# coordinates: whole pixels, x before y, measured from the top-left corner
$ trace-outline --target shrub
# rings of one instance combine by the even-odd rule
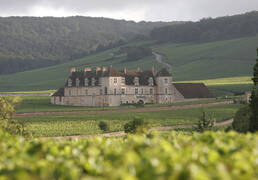
[[[124,129],[125,133],[131,133],[133,134],[137,132],[140,132],[144,131],[144,123],[143,119],[138,117],[134,117],[134,120],[133,120],[129,122],[124,125]]]
[[[207,130],[212,130],[215,124],[215,119],[211,116],[207,117],[206,112],[203,112],[202,115],[203,116],[201,116],[196,128],[198,132],[203,132]]]
[[[233,124],[232,125],[234,130],[240,132],[244,132],[245,134],[245,132],[249,131],[250,120],[251,116],[252,113],[250,108],[249,106],[245,106],[245,107],[239,109],[236,114],[234,118]]]
[[[109,129],[107,123],[103,121],[100,121],[98,125],[99,127],[102,131],[107,132]]]

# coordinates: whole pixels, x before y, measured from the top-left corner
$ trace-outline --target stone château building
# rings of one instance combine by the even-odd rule
[[[165,68],[155,73],[155,69],[144,71],[140,69],[132,71],[128,70],[125,67],[122,71],[118,71],[111,67],[109,68],[104,67],[102,68],[97,67],[96,69],[86,68],[82,71],[78,71],[74,68],[71,68],[69,77],[64,88],[60,88],[51,98],[51,103],[59,105],[86,106],[118,106],[122,104],[147,103],[157,103],[164,104],[179,101],[184,101],[185,99],[208,98],[214,97],[212,95],[204,84],[173,84],[171,75]]]

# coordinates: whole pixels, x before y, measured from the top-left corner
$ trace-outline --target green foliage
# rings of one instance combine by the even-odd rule
[[[251,97],[250,106],[252,113],[250,120],[250,131],[254,132],[257,131],[258,131],[258,59],[257,57],[256,63],[254,67],[254,71],[253,75],[254,75],[253,79],[254,85]],[[258,54],[258,47],[257,49],[257,56]]]
[[[167,26],[159,28],[155,28],[151,33],[151,38],[161,42],[171,42],[176,43],[193,42],[214,41],[231,39],[244,37],[251,36],[255,36],[258,32],[258,26],[256,22],[258,21],[258,11],[248,13],[239,15],[237,15],[217,18],[213,19],[211,18],[203,19],[198,22],[187,22],[182,24],[174,25]]]
[[[98,126],[99,121],[103,121],[107,123],[109,128],[109,132],[124,131],[124,125],[129,122],[135,117],[143,118],[146,123],[151,127],[169,126],[190,124],[192,125],[198,123],[200,114],[203,110],[208,113],[212,113],[218,122],[224,121],[233,118],[238,109],[244,105],[233,104],[231,105],[227,105],[211,107],[202,108],[184,109],[180,109],[167,111],[137,112],[131,112],[103,113],[99,113],[79,114],[75,112],[72,114],[46,115],[42,116],[20,117],[15,118],[26,125],[27,131],[35,136],[59,136],[82,135],[91,134],[102,133]]]
[[[105,132],[107,132],[109,129],[108,124],[106,122],[102,121],[100,121],[98,125],[101,130]]]
[[[0,96],[0,129],[1,129],[13,135],[15,134],[24,135],[26,134],[24,124],[18,121],[13,119],[13,117],[15,113],[15,105],[20,102],[20,99],[17,97],[4,97]]]
[[[153,135],[149,138],[144,135],[110,138],[103,138],[99,137],[86,139],[72,140],[58,140],[46,139],[42,140],[38,139],[24,139],[20,137],[12,137],[4,133],[0,132],[0,151],[1,155],[0,162],[0,179],[67,179],[71,180],[84,179],[139,179],[143,180],[158,179],[172,179],[176,180],[187,179],[232,179],[237,180],[258,178],[257,167],[258,134],[240,134],[232,132],[227,133],[219,132],[206,132],[201,134],[184,132],[169,134],[165,137],[161,135]]]
[[[142,35],[147,35],[154,27],[159,27],[174,23],[158,22],[147,22],[137,23],[132,21],[116,20],[104,18],[81,17],[77,16],[75,17],[60,18],[48,17],[39,18],[37,17],[16,17],[0,18],[0,44],[2,44],[0,51],[0,74],[11,73],[58,64],[81,58],[93,53],[98,52],[121,45],[125,41],[133,40],[135,36]]]
[[[121,47],[118,53],[123,54],[125,53],[127,56],[126,62],[127,61],[136,61],[145,57],[152,56],[152,49],[148,47]]]
[[[203,111],[199,121],[198,122],[196,129],[199,132],[203,132],[208,130],[209,131],[213,130],[214,126],[216,121],[214,117],[211,114],[208,118],[207,115],[208,114],[204,111]]]
[[[249,131],[250,123],[251,114],[252,114],[251,110],[249,106],[245,106],[245,107],[240,108],[237,112],[234,118],[234,120],[232,125],[234,130],[238,132],[242,132],[244,133]]]
[[[144,124],[145,126],[146,124],[145,125],[144,122],[143,118],[138,117],[134,117],[134,119],[133,120],[129,122],[124,125],[124,129],[125,133],[129,133],[133,134],[137,132],[140,132],[143,128]]]
[[[241,85],[246,86],[242,82],[248,82],[248,88],[250,84],[250,80],[247,80],[247,76],[251,76],[250,69],[254,64],[253,60],[256,56],[254,47],[257,45],[258,37],[256,37],[239,39],[227,41],[221,41],[209,43],[177,44],[161,44],[153,46],[151,41],[144,41],[131,43],[126,46],[149,46],[156,52],[167,55],[167,62],[173,66],[173,78],[175,81],[182,80],[198,80],[211,79],[225,77],[235,77],[239,78],[239,91],[241,91]],[[95,67],[98,66],[109,66],[113,63],[113,67],[122,70],[125,66],[129,69],[136,69],[139,67],[144,70],[150,70],[153,65],[157,69],[161,68],[160,64],[157,63],[154,56],[146,57],[137,61],[137,64],[133,61],[126,61],[126,55],[112,55],[120,49],[118,48],[114,48],[109,50],[92,55],[63,64],[36,70],[8,75],[0,75],[0,91],[15,91],[56,89],[62,87],[69,74],[70,67],[76,67],[82,70],[82,67],[89,66]],[[245,76],[244,79],[240,76]],[[234,79],[235,84],[237,83]]]

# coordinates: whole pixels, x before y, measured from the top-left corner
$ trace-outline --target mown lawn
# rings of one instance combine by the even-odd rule
[[[143,118],[146,123],[153,127],[158,126],[167,126],[183,124],[192,124],[197,123],[203,111],[207,112],[208,115],[214,117],[217,121],[221,121],[229,119],[233,117],[236,112],[243,105],[222,105],[224,106],[219,106],[203,108],[190,109],[186,109],[166,111],[145,112],[133,113],[92,114],[84,114],[62,115],[43,116],[29,117],[21,117],[15,118],[22,122],[26,125],[28,131],[36,136],[62,136],[73,135],[92,134],[101,133],[101,131],[98,127],[98,123],[102,121],[106,122],[110,128],[110,132],[123,130],[124,124],[131,120],[135,117]]]

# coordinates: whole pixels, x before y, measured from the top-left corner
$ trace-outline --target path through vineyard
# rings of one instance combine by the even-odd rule
[[[65,136],[51,137],[42,137],[45,139],[49,138],[54,139],[72,139],[85,138],[89,138],[98,136],[105,137],[111,137],[124,136],[127,134],[123,131],[118,131],[120,132],[105,133],[101,134],[87,135],[69,136]],[[162,131],[178,129],[190,129],[197,125],[176,125],[174,126],[170,126],[158,127],[154,127],[149,130],[151,131]],[[232,124],[233,120],[234,119],[230,119],[225,121],[216,123],[215,126],[218,127],[224,126]]]

